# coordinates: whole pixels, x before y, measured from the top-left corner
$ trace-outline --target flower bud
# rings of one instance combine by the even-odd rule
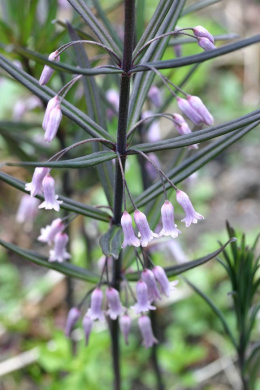
[[[59,104],[58,104],[51,110],[46,121],[46,128],[45,132],[44,139],[47,143],[49,143],[53,140],[56,135],[57,132],[62,118],[62,114],[61,109]]]
[[[153,333],[150,319],[148,316],[142,315],[138,320],[138,322],[139,328],[143,338],[143,345],[147,348],[154,346],[152,345],[159,342],[158,341],[154,336]]]
[[[157,87],[154,85],[152,85],[148,93],[148,97],[153,105],[157,108],[161,107],[162,103],[162,97],[161,90]]]
[[[206,51],[210,51],[216,49],[216,46],[207,38],[201,37],[203,38],[197,38],[198,44],[200,47]]]
[[[188,95],[187,98],[187,99],[190,104],[199,114],[202,118],[203,122],[207,125],[211,126],[214,122],[214,118],[213,117],[208,110],[199,97],[195,96]]]
[[[192,29],[195,36],[197,37],[206,38],[212,42],[213,43],[214,43],[214,39],[213,35],[208,32],[208,30],[201,26],[197,26]]]
[[[67,319],[65,329],[65,334],[68,338],[69,337],[72,331],[72,330],[79,319],[81,314],[79,309],[76,307],[72,307],[74,308],[71,308],[67,316]]]
[[[42,73],[40,77],[39,84],[41,85],[45,85],[50,79],[54,71],[55,70],[50,67],[51,66],[45,65],[43,69]],[[48,60],[58,62],[60,61],[60,57],[57,50],[49,55]]]
[[[148,297],[149,301],[153,302],[154,301],[159,300],[161,299],[159,291],[157,287],[154,275],[152,271],[148,269],[144,269],[141,274],[141,276],[142,280],[146,283],[148,290]]]
[[[86,345],[88,345],[90,333],[91,333],[93,322],[91,318],[88,314],[86,314],[83,319],[82,323],[84,331],[85,337]]]
[[[59,105],[60,101],[60,97],[57,95],[50,99],[49,101],[46,108],[43,120],[42,126],[44,130],[45,131],[46,131],[47,125],[49,122],[49,117],[52,110],[58,105]]]
[[[198,112],[194,110],[194,108],[190,105],[188,101],[179,97],[177,97],[177,102],[180,109],[194,124],[199,125],[201,124],[202,120],[202,119]]]
[[[97,319],[101,321],[104,321],[104,315],[102,309],[102,305],[103,295],[102,291],[99,287],[95,289],[91,295],[91,305],[89,310],[88,308],[87,316],[88,316],[93,320]]]
[[[129,316],[129,315],[126,314],[119,318],[119,323],[120,329],[123,335],[126,345],[128,345],[128,338],[131,327],[132,320],[131,319]]]

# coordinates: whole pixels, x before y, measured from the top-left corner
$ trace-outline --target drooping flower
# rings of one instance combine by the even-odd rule
[[[162,95],[161,91],[157,86],[153,85],[152,85],[148,93],[148,97],[154,106],[157,108],[161,107],[162,103]]]
[[[86,314],[83,319],[82,323],[84,331],[85,337],[86,345],[88,345],[89,339],[90,334],[92,329],[93,321],[89,315],[87,314]]]
[[[150,318],[147,316],[143,315],[139,317],[138,322],[139,328],[142,335],[143,341],[143,345],[147,348],[152,347],[154,343],[155,344],[159,342],[158,341],[154,336],[152,329]]]
[[[199,114],[202,118],[204,123],[209,126],[213,125],[214,121],[214,119],[213,117],[208,110],[199,97],[195,96],[188,95],[187,98],[187,99],[190,104]]]
[[[101,321],[104,321],[104,315],[102,309],[102,305],[103,295],[102,291],[98,286],[93,292],[91,295],[91,305],[89,309],[88,308],[87,316],[88,316],[93,320],[97,319]]]
[[[75,325],[79,319],[81,314],[79,309],[76,307],[74,307],[70,309],[68,314],[67,317],[65,328],[65,334],[68,338],[69,337]]]
[[[37,198],[34,198],[26,194],[22,196],[17,212],[16,217],[16,221],[21,224],[33,222],[35,218],[38,211],[38,206],[40,202]]]
[[[197,111],[195,111],[193,107],[190,105],[188,101],[182,98],[178,97],[177,98],[177,103],[180,109],[194,124],[199,125],[201,124],[202,120],[201,116],[199,115]]]
[[[111,104],[112,108],[110,107],[107,108],[106,114],[109,120],[110,120],[114,117],[116,113],[118,113],[119,108],[119,104],[120,100],[118,91],[117,91],[114,89],[108,89],[106,93],[106,97],[109,103]]]
[[[176,195],[177,202],[180,204],[184,211],[186,215],[182,222],[185,222],[187,228],[188,227],[192,224],[190,223],[197,223],[197,220],[200,219],[204,219],[204,217],[195,211],[191,202],[187,194],[184,192],[180,190],[177,190]]]
[[[213,44],[214,42],[214,38],[212,34],[211,33],[210,34],[208,30],[201,26],[197,26],[192,29],[195,36],[198,37],[205,38],[209,39]]]
[[[45,85],[50,79],[54,71],[55,70],[50,67],[51,66],[45,65],[43,69],[42,73],[39,80],[39,84],[41,85]],[[57,50],[49,55],[48,60],[58,62],[60,61],[60,57]]]
[[[161,209],[162,221],[163,227],[160,233],[159,232],[159,236],[170,236],[174,238],[178,237],[178,236],[181,232],[177,227],[177,226],[174,221],[174,208],[172,204],[167,200],[166,200],[163,205]]]
[[[108,287],[106,290],[106,295],[108,302],[108,304],[109,308],[107,312],[111,319],[114,320],[120,315],[122,314],[123,310],[122,304],[121,303],[119,294],[117,290],[112,287]]]
[[[152,231],[150,228],[146,217],[145,214],[138,210],[135,210],[134,215],[134,219],[140,233],[141,237],[140,242],[141,240],[141,245],[144,247],[146,247],[151,240],[155,237],[158,237],[158,235],[152,232]]]
[[[149,124],[146,134],[146,140],[149,142],[156,142],[160,140],[161,140],[161,136],[160,129],[159,121],[151,118],[146,120],[145,123]],[[153,115],[153,112],[151,111],[144,111],[142,114],[142,119],[145,119]]]
[[[136,314],[140,314],[141,312],[145,312],[151,310],[155,310],[156,308],[150,304],[148,296],[148,289],[147,285],[143,280],[139,280],[136,285],[136,291],[137,303],[133,306],[134,310],[135,308]]]
[[[26,191],[30,191],[30,196],[32,197],[42,192],[42,183],[45,177],[49,171],[49,168],[41,167],[36,167],[32,178],[32,182],[28,183],[25,184],[25,189]]]
[[[42,126],[45,131],[47,127],[48,122],[49,124],[49,119],[51,111],[58,105],[60,104],[60,97],[57,95],[50,99],[49,101],[46,108],[43,120]]]
[[[66,246],[68,242],[69,238],[67,234],[65,233],[58,233],[55,235],[54,242],[54,246],[53,250],[50,250],[50,255],[49,260],[50,262],[55,261],[62,262],[65,260],[70,258],[71,257],[69,253],[66,250]]]
[[[163,268],[162,267],[157,265],[152,270],[153,273],[155,278],[159,285],[160,289],[161,292],[167,297],[169,297],[171,291],[175,290],[175,287],[178,283],[178,281],[169,282],[168,278]]]
[[[44,228],[41,228],[40,233],[41,233],[39,237],[38,236],[38,241],[45,242],[49,245],[53,242],[55,237],[57,233],[59,233],[63,231],[65,227],[64,222],[63,224],[62,219],[58,218],[54,220],[53,220],[51,224],[52,225],[48,225]]]
[[[120,329],[123,335],[126,345],[128,345],[128,338],[131,327],[132,320],[131,319],[128,314],[125,314],[119,318],[119,323]]]
[[[135,235],[134,229],[132,223],[132,219],[129,213],[125,211],[124,212],[121,218],[121,225],[123,230],[124,236],[124,240],[122,246],[122,248],[126,247],[127,245],[131,246],[132,245],[136,247],[138,247],[140,246],[140,242],[138,238]]]
[[[141,274],[141,276],[142,280],[146,283],[148,290],[148,298],[150,302],[157,301],[155,300],[160,300],[161,298],[159,291],[157,287],[156,282],[154,275],[152,271],[148,269],[144,269]]]
[[[46,124],[46,128],[45,132],[44,137],[45,142],[50,143],[54,138],[55,137],[57,132],[62,118],[62,114],[61,109],[59,104],[58,104],[50,111]]]
[[[55,195],[55,181],[51,176],[49,173],[48,175],[46,175],[42,182],[42,186],[44,195],[45,201],[39,205],[39,208],[52,209],[58,211],[60,210],[60,206],[63,202],[59,200],[57,200],[59,195]]]
[[[207,38],[203,37],[199,37],[197,38],[198,44],[199,46],[206,51],[210,51],[216,49],[216,46]]]

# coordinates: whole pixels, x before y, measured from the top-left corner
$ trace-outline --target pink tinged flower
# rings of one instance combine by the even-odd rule
[[[43,69],[42,73],[40,77],[39,84],[41,85],[45,85],[50,79],[54,71],[55,70],[50,67],[51,66],[45,65]],[[57,50],[49,55],[48,60],[58,62],[60,61],[60,57]]]
[[[166,200],[163,205],[161,209],[162,221],[163,228],[159,234],[159,236],[170,236],[174,238],[178,237],[178,234],[181,234],[181,231],[177,229],[177,226],[174,221],[174,208],[172,204],[167,200]]]
[[[180,109],[194,124],[199,125],[200,125],[203,120],[202,119],[198,112],[190,105],[188,101],[182,98],[178,97],[177,98],[177,102]]]
[[[161,90],[157,87],[153,85],[150,89],[148,93],[148,97],[153,105],[157,108],[159,108],[162,104],[162,95]]]
[[[147,131],[146,135],[147,141],[153,143],[151,142],[156,142],[161,140],[161,136],[159,122],[158,120],[154,120],[148,128]]]
[[[22,196],[17,212],[16,217],[16,221],[21,224],[34,221],[35,218],[38,211],[39,200],[37,198],[33,198],[26,194]]]
[[[34,172],[31,183],[26,183],[25,185],[25,189],[26,191],[30,191],[30,196],[32,197],[42,192],[42,183],[45,177],[49,171],[49,168],[40,167],[36,167]]]
[[[206,51],[210,51],[216,49],[216,46],[207,38],[201,37],[203,38],[198,37],[200,38],[197,38],[198,44],[200,47]]]
[[[111,319],[114,320],[120,315],[122,314],[123,310],[122,304],[121,303],[119,294],[117,290],[111,287],[108,287],[106,290],[106,295],[108,302],[108,306],[109,308],[107,312]]]
[[[91,296],[91,305],[89,309],[88,308],[87,316],[88,316],[93,320],[97,319],[101,321],[104,321],[104,315],[102,310],[102,306],[103,294],[101,289],[100,288],[96,288],[93,292]]]
[[[191,132],[191,130],[186,122],[184,120],[184,123],[179,124],[175,123],[175,127],[179,134],[182,135],[190,134]],[[188,146],[188,149],[198,149],[198,144],[193,144]]]
[[[213,43],[214,43],[214,39],[213,35],[208,32],[208,30],[201,26],[197,26],[192,29],[195,36],[198,37],[206,38],[212,42]]]
[[[158,341],[154,336],[152,329],[150,318],[147,316],[143,315],[138,319],[138,323],[139,327],[143,340],[143,345],[147,348],[154,346],[152,345],[158,343]]]
[[[81,314],[79,309],[76,307],[74,307],[70,309],[68,314],[67,317],[65,328],[65,335],[68,337],[70,337],[70,335],[75,325],[79,319]]]
[[[195,96],[188,95],[187,99],[192,107],[197,111],[202,118],[204,123],[207,125],[213,125],[214,121],[214,119],[213,117],[208,110],[199,97]]]
[[[108,101],[113,107],[116,110],[114,111],[118,111],[119,107],[120,97],[119,99],[119,94],[116,90],[112,89],[108,89],[106,93],[106,97]]]
[[[86,314],[83,319],[82,323],[84,331],[85,337],[86,345],[88,345],[89,339],[90,334],[92,329],[93,321],[89,315],[87,314]]]
[[[131,319],[129,316],[130,315],[125,314],[119,318],[119,323],[120,329],[123,335],[126,345],[128,345],[128,337],[130,332],[132,320]]]
[[[46,175],[42,182],[42,186],[45,200],[38,208],[53,209],[58,212],[60,210],[60,206],[63,202],[59,200],[58,202],[57,198],[58,200],[58,195],[55,195],[55,181],[51,176],[50,174]]]
[[[150,228],[146,217],[144,213],[140,212],[139,210],[135,210],[134,215],[134,219],[140,233],[141,237],[140,242],[141,240],[141,245],[144,247],[146,247],[151,240],[155,237],[158,237],[158,235],[152,232]]]
[[[124,236],[124,240],[122,246],[122,248],[125,248],[127,245],[132,246],[138,247],[140,246],[140,242],[138,238],[135,235],[134,229],[132,223],[132,219],[129,213],[125,211],[124,212],[121,218],[121,225],[123,230]]]
[[[200,219],[204,219],[204,217],[195,211],[189,198],[187,194],[184,192],[180,190],[177,190],[176,195],[176,199],[179,204],[180,204],[184,211],[186,216],[185,217],[182,221],[183,222],[185,222],[187,228],[188,227],[192,224],[190,223],[197,223],[197,220]]]
[[[148,290],[148,299],[152,302],[158,300],[162,299],[161,298],[159,291],[157,287],[156,282],[154,275],[152,271],[148,269],[144,269],[146,270],[142,271],[141,276],[142,280],[146,283]]]
[[[51,111],[60,103],[60,99],[58,95],[57,95],[50,99],[49,101],[46,108],[43,120],[42,126],[44,130],[46,130],[50,115]]]
[[[45,242],[49,245],[53,242],[56,235],[56,234],[61,232],[64,230],[65,226],[60,218],[56,219],[52,221],[51,225],[47,225],[45,228],[41,228],[40,233],[41,233],[39,237],[38,236],[38,241]]]
[[[161,292],[167,297],[169,297],[170,293],[170,283],[164,270],[161,266],[155,266],[152,270],[153,273],[156,280],[159,284]]]
[[[136,314],[140,314],[141,312],[145,312],[151,310],[155,310],[156,308],[150,304],[148,296],[148,289],[147,285],[143,280],[139,280],[136,285],[136,291],[137,303],[133,306],[134,310],[135,308]]]
[[[66,246],[68,242],[69,238],[67,234],[65,233],[58,233],[55,235],[54,242],[54,249],[52,250],[50,250],[50,255],[49,260],[50,262],[55,261],[62,262],[65,260],[70,258],[71,257],[69,253],[66,250]]]
[[[51,110],[46,124],[46,128],[44,138],[45,142],[50,143],[54,138],[55,137],[59,127],[62,117],[62,113],[60,107],[60,105],[57,105]]]

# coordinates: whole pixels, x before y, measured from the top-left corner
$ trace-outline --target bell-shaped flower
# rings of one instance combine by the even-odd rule
[[[148,290],[148,298],[150,302],[157,301],[155,300],[160,300],[161,298],[159,291],[157,287],[156,282],[154,275],[152,271],[148,269],[144,269],[141,274],[141,276],[142,280],[146,283]]]
[[[54,220],[53,220],[51,224],[52,225],[48,225],[44,228],[41,228],[40,233],[41,233],[39,237],[38,236],[38,241],[45,242],[49,245],[53,242],[55,237],[57,233],[59,233],[63,231],[65,227],[64,222],[63,224],[62,219],[58,218]]]
[[[190,104],[199,114],[202,118],[204,123],[207,125],[213,125],[214,121],[214,119],[213,117],[208,110],[199,97],[195,96],[188,95],[187,98],[187,99]]]
[[[197,26],[192,29],[195,36],[198,37],[205,38],[209,39],[213,44],[214,42],[214,38],[212,34],[211,33],[210,34],[208,30],[201,26]]]
[[[49,171],[49,168],[41,167],[36,167],[32,178],[32,182],[28,183],[25,184],[25,189],[26,191],[30,191],[30,196],[32,197],[42,192],[42,184],[43,180]]]
[[[79,319],[81,314],[79,309],[76,307],[72,307],[74,308],[71,308],[67,316],[67,318],[65,328],[65,334],[68,338],[69,337],[75,325]]]
[[[187,100],[179,97],[177,97],[177,103],[180,109],[194,124],[199,125],[200,125],[203,120],[202,119],[202,118],[196,110],[191,106]]]
[[[198,44],[199,46],[206,51],[210,51],[216,49],[216,47],[212,41],[207,38],[203,37],[199,37],[197,38]]]
[[[161,91],[157,86],[153,85],[150,88],[149,92],[148,90],[148,97],[153,105],[157,108],[161,107],[162,103],[162,95]]]
[[[104,321],[104,315],[102,309],[102,305],[103,295],[102,291],[99,287],[95,289],[91,295],[91,305],[89,309],[88,308],[87,316],[88,316],[93,320],[97,319],[101,321]]]
[[[108,309],[107,313],[113,321],[114,320],[118,317],[118,316],[122,314],[123,310],[123,308],[120,299],[119,292],[115,289],[112,287],[108,287],[106,290],[106,295],[109,309]]]
[[[39,84],[41,85],[45,85],[50,79],[54,71],[49,65],[45,65],[43,69],[42,73],[39,80]],[[49,55],[48,60],[58,62],[60,61],[60,57],[57,50]]]
[[[155,310],[156,308],[150,304],[148,294],[148,289],[147,285],[143,280],[139,280],[136,285],[136,291],[137,303],[133,306],[134,310],[135,308],[136,314],[140,314],[141,312],[145,312],[151,310]]]
[[[120,329],[123,335],[126,345],[128,345],[128,337],[130,332],[132,321],[129,315],[127,314],[125,314],[119,318],[119,323]]]
[[[21,224],[28,223],[32,223],[34,220],[37,214],[38,210],[38,206],[40,202],[37,198],[34,198],[26,194],[24,194],[21,199],[16,215],[16,221]]]
[[[87,345],[88,345],[89,339],[90,334],[92,329],[93,321],[89,315],[87,314],[86,314],[83,319],[82,323],[84,331],[85,338],[86,344]]]
[[[141,237],[140,242],[141,240],[141,245],[144,247],[146,247],[151,240],[155,237],[158,237],[158,235],[152,232],[152,231],[150,228],[146,217],[145,214],[138,210],[135,210],[134,215],[134,219],[140,233]]]
[[[39,208],[52,209],[59,211],[60,209],[60,205],[64,202],[56,200],[58,199],[58,195],[55,195],[55,181],[51,176],[50,174],[47,174],[43,180],[42,185],[45,201],[39,205]]]
[[[122,246],[122,248],[126,247],[127,245],[132,246],[138,247],[140,246],[140,242],[138,238],[135,235],[134,229],[132,223],[132,219],[129,213],[125,211],[124,212],[121,218],[121,225],[123,230],[124,236],[124,240]]]
[[[163,227],[160,233],[159,232],[159,236],[170,236],[174,238],[178,237],[178,234],[181,234],[181,232],[177,227],[177,226],[174,221],[174,208],[172,204],[167,200],[166,200],[163,205],[161,209],[162,223]]]
[[[143,345],[147,348],[151,347],[155,344],[159,342],[158,341],[154,336],[152,329],[150,318],[148,316],[142,315],[143,316],[139,317],[138,322],[139,328],[142,335],[143,341]]]
[[[185,213],[185,218],[181,221],[186,223],[186,227],[188,227],[193,223],[197,223],[198,218],[199,219],[204,219],[204,217],[195,211],[191,202],[187,194],[181,190],[177,190],[176,195],[176,199],[183,209]]]
[[[45,132],[44,137],[45,142],[49,143],[53,140],[56,135],[57,132],[62,118],[62,114],[61,109],[59,104],[55,106],[50,112],[46,122],[46,128]]]
[[[157,265],[152,270],[153,273],[155,278],[159,285],[161,293],[168,297],[170,296],[170,292],[174,290],[175,290],[175,286],[178,284],[178,280],[171,282],[169,281],[167,276],[163,268],[162,267]]]
[[[65,260],[70,258],[71,257],[70,255],[66,250],[66,246],[69,240],[69,238],[67,234],[65,233],[58,233],[55,235],[54,242],[54,246],[53,250],[50,250],[49,262],[50,261],[51,262],[55,261],[62,262]]]
[[[42,126],[44,130],[45,131],[49,122],[49,120],[50,114],[53,109],[60,104],[60,97],[57,95],[50,99],[49,101],[46,108],[43,120]]]

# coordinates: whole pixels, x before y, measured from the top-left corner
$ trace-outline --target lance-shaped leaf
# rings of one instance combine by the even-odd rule
[[[182,16],[187,15],[187,14],[195,12],[205,8],[209,6],[219,2],[223,0],[202,0],[190,5],[184,9],[181,15]]]
[[[64,202],[59,206],[63,209],[77,213],[91,218],[107,222],[109,222],[111,218],[108,214],[101,210],[94,207],[89,206],[82,203],[63,196],[59,196],[59,199]],[[0,180],[23,192],[28,194],[28,191],[25,190],[25,182],[15,178],[3,172],[0,172]],[[43,196],[37,195],[36,198],[41,199],[39,200],[44,200]]]
[[[105,234],[101,236],[100,241],[99,241],[103,254],[108,257],[113,257],[114,259],[118,259],[123,241],[123,235],[121,227],[113,225],[110,228]]]
[[[98,275],[92,272],[82,268],[69,263],[49,262],[47,257],[37,253],[33,251],[24,249],[0,239],[0,245],[10,250],[20,256],[28,260],[33,263],[43,267],[55,270],[69,277],[78,279],[94,283],[98,283],[99,279]]]

